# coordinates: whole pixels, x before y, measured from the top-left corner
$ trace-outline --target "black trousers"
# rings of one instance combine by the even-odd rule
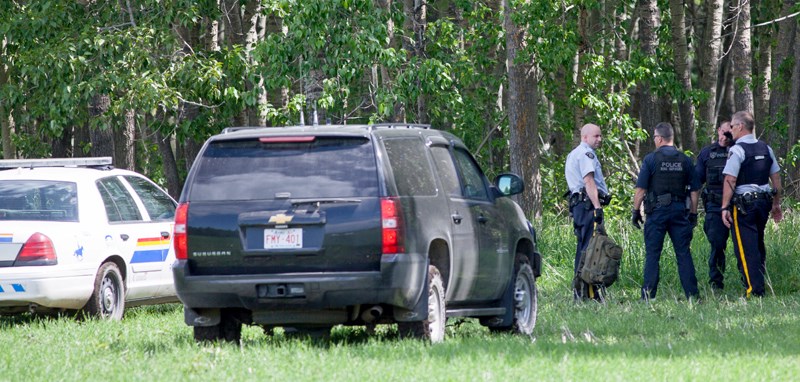
[[[710,250],[708,262],[709,270],[709,283],[714,287],[721,289],[724,287],[724,274],[726,267],[726,261],[725,252],[730,234],[730,230],[724,224],[721,217],[721,208],[720,203],[709,201],[705,203],[705,219],[703,227],[706,237],[710,245]]]
[[[733,223],[731,227],[731,234],[734,244],[734,250],[737,260],[739,270],[741,274],[743,283],[746,289],[746,296],[763,296],[765,292],[765,277],[766,269],[765,265],[766,255],[764,240],[764,232],[771,208],[771,201],[767,199],[758,199],[735,207],[733,213]]]
[[[691,297],[699,294],[693,261],[690,248],[693,233],[688,218],[688,214],[683,203],[673,203],[668,206],[655,208],[647,217],[644,228],[644,234],[646,253],[644,268],[644,277],[641,295],[643,299],[651,299],[656,297],[660,274],[659,266],[665,237],[668,233],[675,252],[679,278],[686,297]]]
[[[574,265],[573,294],[576,299],[584,299],[588,298],[600,300],[601,298],[597,287],[587,284],[581,280],[577,276],[579,269],[578,269],[583,251],[587,248],[589,241],[593,234],[594,230],[594,208],[586,203],[579,203],[572,208],[573,222],[573,226],[577,241]]]

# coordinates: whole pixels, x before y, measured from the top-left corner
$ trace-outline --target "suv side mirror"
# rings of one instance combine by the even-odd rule
[[[515,174],[510,173],[506,173],[500,175],[496,177],[494,183],[497,188],[503,196],[508,196],[517,194],[521,193],[524,189],[524,183],[520,177]]]

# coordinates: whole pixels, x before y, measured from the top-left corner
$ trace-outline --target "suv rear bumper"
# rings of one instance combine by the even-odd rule
[[[387,304],[407,309],[413,308],[421,295],[427,273],[427,258],[420,255],[406,254],[382,255],[379,272],[300,273],[236,275],[191,275],[186,260],[177,260],[172,267],[177,295],[187,309],[237,308],[257,312],[273,310],[297,310],[308,311],[328,309],[342,309],[348,306],[363,304]]]

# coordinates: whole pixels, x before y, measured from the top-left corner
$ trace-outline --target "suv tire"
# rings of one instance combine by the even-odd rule
[[[404,322],[398,322],[398,329],[402,337],[416,338],[427,340],[433,343],[441,342],[444,340],[446,320],[445,290],[441,274],[436,266],[429,265],[428,276],[428,316],[424,321]]]
[[[242,322],[236,318],[222,311],[219,324],[211,326],[197,326],[193,327],[194,331],[194,338],[196,342],[210,342],[221,341],[238,343],[241,338]]]
[[[526,262],[520,262],[514,278],[514,316],[512,325],[515,332],[526,335],[531,335],[535,326],[538,310],[538,291],[536,286],[535,279],[531,266]]]
[[[514,276],[512,283],[513,289],[511,299],[512,297],[513,314],[511,323],[507,326],[498,326],[491,324],[492,320],[485,318],[481,320],[481,324],[488,326],[491,332],[513,332],[526,335],[530,335],[535,327],[538,311],[538,291],[536,286],[534,273],[526,256],[522,254],[517,254]]]
[[[119,320],[122,318],[125,305],[125,285],[118,266],[112,262],[106,262],[99,267],[94,283],[94,290],[84,309],[89,315],[99,318],[105,318],[115,320]]]

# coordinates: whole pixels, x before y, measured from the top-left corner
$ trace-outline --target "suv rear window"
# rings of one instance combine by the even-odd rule
[[[63,221],[74,222],[78,221],[77,187],[75,183],[71,182],[32,180],[6,180],[0,182],[0,220],[54,221]]]
[[[200,158],[188,200],[197,201],[273,199],[278,195],[290,198],[346,197],[378,197],[377,167],[372,142],[365,137],[316,137],[310,142],[261,142],[257,139],[234,141],[219,141],[210,143]]]

